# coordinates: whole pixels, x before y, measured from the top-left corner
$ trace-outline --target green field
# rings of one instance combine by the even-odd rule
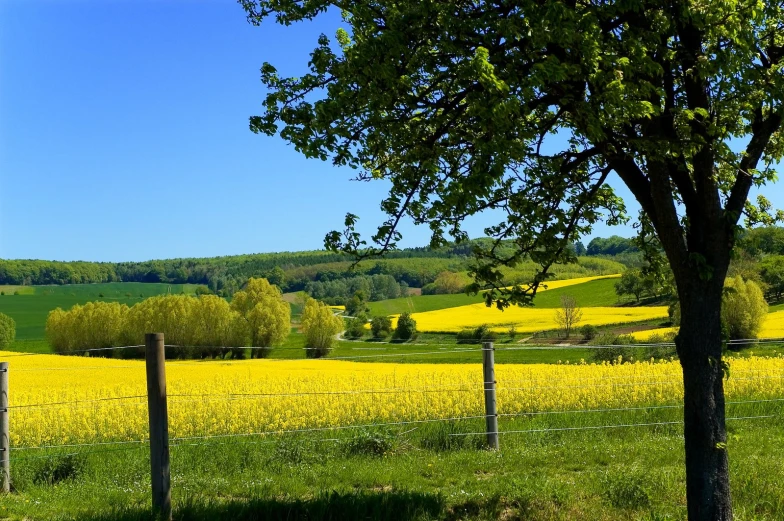
[[[619,299],[615,292],[615,285],[618,279],[600,279],[580,284],[551,290],[543,291],[536,296],[533,303],[534,307],[549,308],[556,308],[561,306],[561,296],[566,295],[574,296],[581,307],[612,306],[618,305]],[[482,295],[447,294],[443,295],[431,295],[413,296],[370,303],[369,307],[372,315],[388,315],[406,312],[415,313],[473,304],[483,302]]]

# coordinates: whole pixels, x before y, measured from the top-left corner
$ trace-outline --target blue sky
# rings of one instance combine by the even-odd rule
[[[221,255],[322,248],[324,233],[340,227],[346,211],[360,215],[366,233],[383,219],[377,206],[386,192],[385,184],[351,182],[352,172],[317,160],[306,160],[280,139],[252,134],[248,129],[248,116],[260,113],[264,90],[258,75],[262,62],[271,61],[284,74],[301,74],[320,32],[332,35],[339,19],[335,12],[312,23],[283,28],[271,23],[255,28],[246,23],[243,10],[232,0],[1,0],[0,5],[0,258],[114,261]],[[404,225],[404,246],[425,245],[429,231]],[[468,231],[476,237],[491,220],[484,216],[469,223]],[[631,235],[633,230],[599,228],[595,235]],[[635,208],[627,190],[617,190]]]

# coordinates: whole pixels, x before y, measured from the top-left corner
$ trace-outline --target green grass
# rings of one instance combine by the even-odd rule
[[[542,308],[560,308],[562,295],[570,295],[575,297],[579,305],[584,307],[615,306],[619,304],[619,299],[615,292],[616,279],[601,279],[572,286],[545,291],[538,293],[534,300],[534,306]],[[372,315],[386,315],[397,314],[408,311],[412,313],[430,311],[484,302],[482,295],[448,294],[450,295],[431,295],[413,296],[370,303],[369,307]]]
[[[773,312],[780,311],[784,310],[784,302],[780,302],[780,303],[773,305],[769,306],[769,312]]]
[[[522,433],[502,435],[499,453],[482,449],[483,435],[450,436],[456,434],[484,431],[479,419],[458,422],[398,426],[264,437],[211,440],[171,448],[172,496],[175,521],[227,520],[399,520],[436,521],[511,519],[535,521],[571,520],[592,521],[630,520],[649,521],[685,519],[683,443],[679,424],[584,431]],[[102,452],[87,454],[88,448],[50,450],[12,459],[12,479],[18,492],[0,499],[0,517],[12,520],[151,521],[148,447],[104,446],[91,448]],[[729,422],[730,469],[736,521],[770,521],[784,519],[784,492],[779,483],[784,471],[784,429],[780,418]],[[500,432],[563,426],[582,426],[679,421],[680,409],[542,416],[501,421]],[[781,406],[756,405],[731,408],[730,417],[780,412]],[[56,475],[61,481],[51,484]]]

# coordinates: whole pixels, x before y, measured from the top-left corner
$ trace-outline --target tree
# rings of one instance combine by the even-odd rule
[[[343,330],[343,319],[333,314],[331,308],[325,304],[312,299],[308,299],[303,310],[301,322],[302,331],[305,336],[306,355],[310,358],[321,358],[330,352],[335,341],[335,336]]]
[[[633,295],[638,303],[643,295],[653,294],[654,290],[653,279],[645,277],[640,269],[627,269],[622,275],[619,281],[615,285],[616,294],[620,296],[627,295]]]
[[[762,260],[760,264],[760,272],[762,280],[768,287],[769,292],[776,300],[780,300],[784,292],[784,255],[770,255]]]
[[[355,317],[348,320],[346,324],[346,329],[345,333],[348,338],[353,339],[358,339],[364,336],[366,332],[367,317],[363,314],[360,314]]]
[[[564,332],[565,338],[569,338],[571,331],[582,319],[583,314],[582,309],[578,306],[575,297],[568,295],[561,295],[561,307],[556,309],[555,314],[555,321]]]
[[[448,271],[442,271],[436,278],[432,285],[432,289],[431,294],[455,294],[463,292],[470,281],[462,274]],[[426,293],[423,287],[423,294]]]
[[[371,331],[374,338],[379,339],[384,338],[389,335],[392,330],[391,319],[387,316],[377,316],[372,318],[371,323]]]
[[[757,337],[768,312],[768,305],[759,286],[752,281],[745,281],[740,277],[727,280],[725,293],[722,304],[721,317],[729,340],[750,339]]]
[[[395,326],[394,338],[401,340],[408,340],[414,338],[416,334],[416,322],[407,311],[398,316],[396,327]]]
[[[250,278],[245,288],[235,293],[231,303],[231,308],[241,314],[245,319],[250,334],[251,346],[271,348],[282,343],[287,338],[290,331],[290,304],[283,300],[281,291],[278,287],[270,284],[265,278]],[[267,355],[269,350],[255,350],[251,353],[258,356]]]
[[[15,341],[16,328],[16,324],[14,320],[7,315],[0,313],[0,349],[4,349],[10,346]]]
[[[612,172],[626,185],[650,221],[673,273],[683,321],[676,343],[684,380],[684,424],[687,511],[689,520],[731,520],[720,315],[723,285],[743,214],[748,225],[773,223],[769,202],[759,195],[756,206],[748,201],[751,188],[775,180],[773,168],[784,152],[781,130],[783,111],[784,12],[777,3],[740,0],[717,3],[692,0],[628,2],[461,2],[240,0],[254,25],[271,16],[284,26],[318,16],[332,6],[341,10],[349,30],[339,28],[334,42],[322,34],[303,74],[283,78],[271,63],[262,65],[262,80],[268,90],[262,115],[250,117],[251,131],[280,135],[305,155],[357,169],[359,179],[385,181],[391,190],[381,207],[390,215],[368,244],[356,230],[357,216],[348,214],[343,232],[330,232],[325,241],[328,248],[366,257],[394,249],[401,237],[398,225],[405,215],[432,228],[431,246],[443,246],[449,233],[458,243],[469,238],[461,226],[464,219],[488,209],[499,210],[505,220],[485,230],[494,239],[489,246],[475,244],[474,289],[487,285],[486,302],[501,307],[529,303],[555,263],[575,260],[567,245],[589,234],[596,222],[618,223],[627,219],[623,202],[606,182]],[[527,256],[541,265],[530,286],[503,289],[501,267],[514,265]],[[513,238],[515,251],[503,255],[494,246]]]
[[[346,316],[358,316],[368,312],[369,310],[367,306],[365,293],[357,290],[351,298],[347,300],[345,305],[346,309]]]

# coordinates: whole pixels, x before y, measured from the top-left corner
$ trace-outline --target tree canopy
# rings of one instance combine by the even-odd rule
[[[431,228],[433,246],[468,239],[462,223],[469,215],[495,209],[500,221],[484,231],[493,240],[475,245],[474,288],[490,284],[486,299],[502,308],[514,303],[528,303],[554,263],[574,260],[573,245],[600,220],[613,225],[628,220],[625,206],[608,182],[612,173],[626,185],[642,208],[641,231],[655,235],[673,272],[683,319],[676,343],[684,375],[684,425],[689,519],[731,520],[722,355],[721,300],[732,250],[742,225],[770,224],[780,217],[762,195],[751,205],[749,191],[775,179],[774,167],[784,154],[781,126],[784,115],[784,6],[756,0],[596,1],[547,0],[483,1],[240,0],[251,23],[260,24],[268,16],[285,25],[314,18],[331,7],[341,9],[345,26],[337,29],[334,40],[322,34],[303,75],[282,77],[273,64],[265,63],[260,72],[268,92],[261,115],[250,117],[250,130],[284,138],[303,154],[355,169],[360,180],[386,180],[391,188],[381,207],[389,215],[368,244],[356,231],[357,215],[347,214],[344,232],[332,232],[324,239],[328,247],[366,257],[395,248],[401,236],[397,225],[405,217]],[[529,258],[540,264],[532,285],[503,289],[503,269]]]

